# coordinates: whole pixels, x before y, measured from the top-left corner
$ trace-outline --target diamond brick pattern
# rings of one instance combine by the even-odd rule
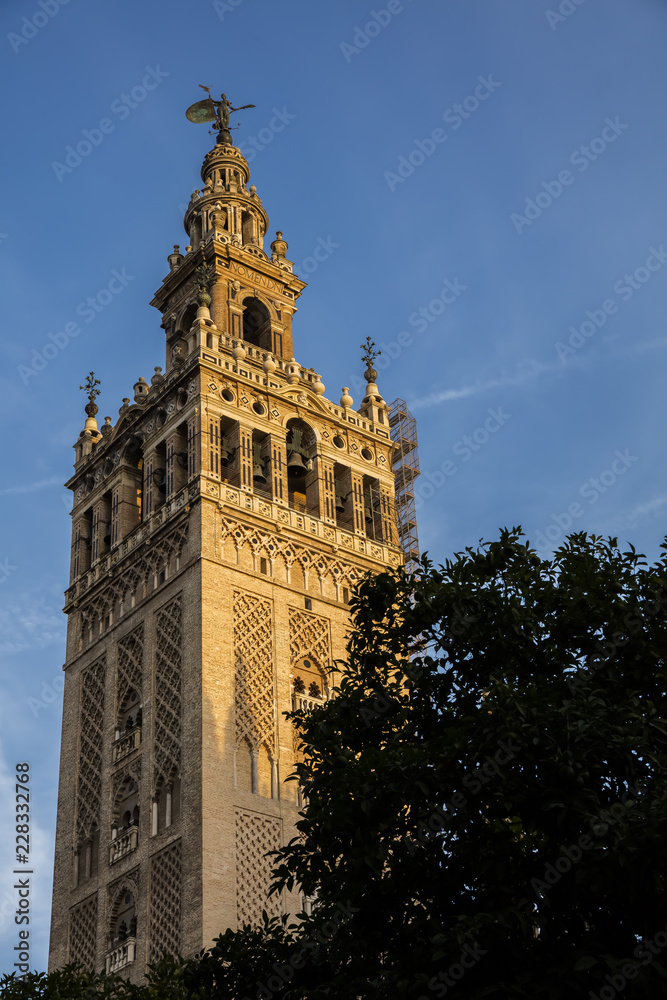
[[[257,925],[261,918],[262,910],[266,910],[269,916],[280,916],[283,911],[282,898],[278,895],[268,896],[271,880],[271,872],[273,865],[273,858],[265,856],[268,851],[278,849],[281,845],[281,823],[278,819],[239,809],[236,809],[237,919],[239,928],[246,923]]]
[[[181,935],[181,842],[178,841],[150,859],[150,902],[149,925],[149,964],[156,961],[165,953],[178,955],[182,952]]]
[[[260,598],[240,591],[234,591],[235,716],[237,745],[246,739],[252,749],[257,750],[263,743],[272,756],[275,752],[273,636],[271,603]]]
[[[98,900],[97,893],[69,911],[69,962],[79,964],[93,972],[95,967]]]
[[[106,662],[105,658],[101,658],[83,673],[81,684],[80,707],[80,744],[77,783],[76,810],[77,818],[76,829],[79,843],[83,843],[99,825],[99,819],[101,795],[101,780]]]
[[[156,648],[154,726],[154,763],[153,786],[154,791],[163,783],[168,781],[180,767],[182,699],[181,684],[182,660],[182,603],[180,594],[156,613]]]

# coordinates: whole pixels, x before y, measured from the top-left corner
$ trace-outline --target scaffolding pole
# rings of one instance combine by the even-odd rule
[[[389,406],[389,422],[391,438],[396,447],[393,459],[393,470],[395,482],[396,511],[400,544],[404,554],[406,568],[410,573],[416,570],[420,554],[417,527],[414,482],[420,473],[416,421],[409,410],[405,401],[399,398]]]

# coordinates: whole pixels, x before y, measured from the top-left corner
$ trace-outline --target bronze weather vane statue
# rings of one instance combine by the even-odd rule
[[[195,103],[188,108],[185,114],[189,121],[197,124],[213,122],[214,130],[218,132],[217,144],[224,144],[233,145],[230,130],[230,113],[256,107],[252,104],[234,108],[223,92],[220,101],[215,101],[211,96],[210,88],[203,85],[198,85],[208,93],[208,98]]]

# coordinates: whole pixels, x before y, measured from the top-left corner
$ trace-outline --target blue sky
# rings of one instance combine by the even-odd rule
[[[420,424],[419,528],[421,546],[437,560],[519,523],[542,552],[557,544],[569,528],[618,535],[655,559],[666,531],[667,495],[664,434],[667,289],[667,127],[665,120],[667,7],[658,0],[464,0],[399,0],[269,3],[265,0],[117,1],[4,0],[0,13],[0,91],[3,95],[3,194],[0,212],[0,279],[3,305],[0,410],[4,425],[3,534],[0,550],[0,797],[0,969],[11,968],[14,939],[11,856],[14,764],[28,759],[32,767],[35,860],[33,965],[46,965],[65,627],[60,608],[68,576],[70,533],[66,481],[84,416],[80,384],[92,368],[101,380],[100,416],[115,414],[140,374],[148,379],[164,358],[163,335],[150,301],[166,272],[173,243],[186,244],[181,218],[212,137],[183,117],[186,106],[202,97],[201,82],[257,109],[243,113],[236,138],[251,160],[252,176],[275,229],[283,230],[296,271],[308,281],[294,325],[296,359],[321,373],[329,399],[338,400],[344,385],[360,403],[360,343],[370,334],[382,349],[379,385],[385,399],[406,398]],[[123,288],[109,298],[105,292],[115,270],[125,276]],[[330,249],[314,270],[309,259],[322,241]],[[80,163],[66,151],[84,141]]]

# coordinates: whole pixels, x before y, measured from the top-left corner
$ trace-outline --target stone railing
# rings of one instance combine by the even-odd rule
[[[133,824],[126,832],[112,840],[109,845],[109,864],[112,865],[136,849],[138,845],[138,826]]]
[[[141,726],[137,726],[132,729],[124,733],[114,741],[112,749],[112,762],[115,764],[127,756],[141,744]]]
[[[127,939],[111,950],[106,953],[105,960],[105,969],[107,974],[115,973],[126,966],[134,962],[136,950],[136,937],[128,937]]]

